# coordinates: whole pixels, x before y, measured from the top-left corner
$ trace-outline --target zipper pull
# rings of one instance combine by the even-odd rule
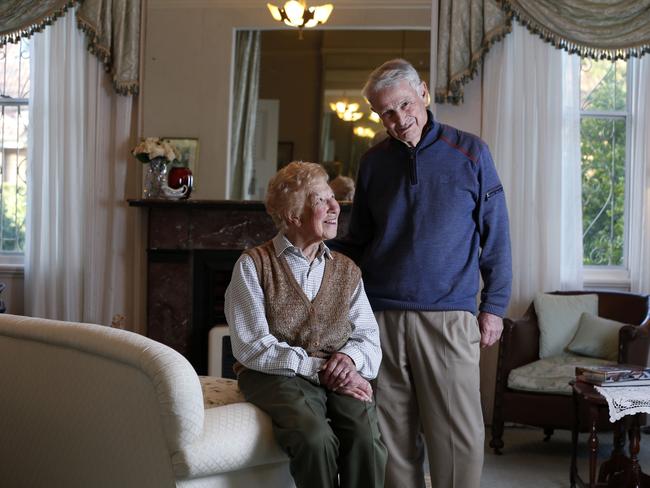
[[[410,155],[409,158],[409,167],[410,181],[411,185],[416,185],[418,182],[417,170],[416,161],[416,148],[409,148]]]

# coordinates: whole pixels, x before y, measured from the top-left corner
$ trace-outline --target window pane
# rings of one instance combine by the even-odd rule
[[[0,211],[0,253],[22,253],[24,249],[25,233],[26,199],[27,145],[29,113],[28,99],[30,87],[29,78],[29,50],[27,40],[16,44],[8,44],[0,48]]]
[[[581,59],[581,110],[596,110],[601,111],[626,110],[626,96],[627,88],[626,83],[627,63],[623,61],[612,62],[607,60],[597,61],[589,59]]]
[[[625,120],[601,118],[583,116],[581,123],[581,148],[584,265],[623,265],[625,183]]]
[[[29,73],[29,47],[28,40],[22,40],[16,44],[9,43],[4,46],[0,47],[0,95],[17,99],[26,99],[29,95],[30,80]]]

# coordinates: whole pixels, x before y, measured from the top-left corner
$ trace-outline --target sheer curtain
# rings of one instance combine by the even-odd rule
[[[512,33],[489,51],[484,67],[483,136],[490,147],[506,192],[509,210],[513,258],[513,290],[508,316],[521,316],[537,291],[582,288],[582,240],[579,141],[579,58],[556,49],[529,33],[520,24],[514,24]]]
[[[260,56],[260,43],[261,35],[259,31],[238,31],[236,35],[236,44],[233,104],[232,105],[231,153],[230,164],[230,185],[229,197],[237,199],[248,199],[255,189],[254,178],[253,149],[258,99]]]
[[[84,34],[77,28],[74,13],[70,13],[33,37],[31,44],[32,95],[30,101],[30,124],[27,235],[25,259],[25,306],[27,315],[66,320],[118,325],[133,328],[133,269],[130,242],[135,223],[125,201],[128,187],[134,180],[135,165],[129,158],[133,120],[133,97],[116,96],[100,62],[86,51]]]
[[[633,82],[633,88],[630,97],[632,105],[631,109],[633,116],[631,143],[632,152],[630,156],[632,163],[632,173],[629,178],[630,184],[630,213],[629,217],[630,227],[630,253],[628,262],[631,278],[631,291],[646,294],[650,293],[650,54],[638,59],[631,59],[629,65]]]

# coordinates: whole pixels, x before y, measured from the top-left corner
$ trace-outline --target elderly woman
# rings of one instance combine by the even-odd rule
[[[378,328],[363,288],[360,271],[347,257],[329,250],[323,241],[335,237],[340,208],[327,182],[327,174],[321,165],[294,161],[279,171],[269,183],[266,207],[279,231],[272,240],[256,248],[245,251],[236,264],[225,298],[226,312],[238,373],[239,386],[246,399],[270,415],[276,440],[290,458],[290,468],[297,487],[343,487],[358,488],[383,486],[386,452],[378,431],[372,388],[368,381],[376,376],[381,359]]]

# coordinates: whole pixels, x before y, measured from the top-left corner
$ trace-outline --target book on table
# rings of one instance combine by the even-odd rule
[[[643,386],[650,385],[650,367],[621,364],[619,365],[595,366],[578,366],[575,371],[577,380],[601,386]]]

